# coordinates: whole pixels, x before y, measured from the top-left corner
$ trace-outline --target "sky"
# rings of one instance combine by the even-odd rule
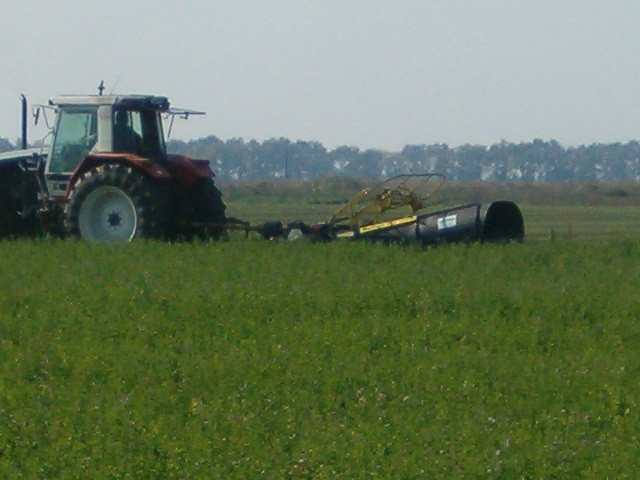
[[[176,123],[172,137],[186,140],[207,136],[263,140],[271,137],[319,141],[329,148],[345,145],[399,151],[405,144],[485,144],[555,139],[565,145],[622,142],[640,138],[640,2],[608,0],[393,0],[346,0],[112,1],[37,0],[26,2],[4,2],[0,8],[0,135],[14,141],[19,135],[19,95],[24,92],[31,103],[44,103],[57,94],[94,93],[100,80],[104,80],[108,92],[168,95],[173,106],[205,110],[207,115]],[[42,126],[29,131],[32,142],[46,133]]]

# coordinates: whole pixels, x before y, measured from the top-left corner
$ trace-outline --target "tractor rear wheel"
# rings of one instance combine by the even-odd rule
[[[89,170],[80,176],[71,193],[65,209],[64,224],[66,233],[83,239],[107,242],[126,242],[138,237],[162,237],[165,233],[167,196],[159,186],[140,173],[125,165],[104,164]]]
[[[225,235],[226,231],[224,224],[228,221],[225,213],[226,207],[222,199],[222,194],[215,184],[213,178],[204,178],[199,180],[193,185],[189,189],[186,193],[184,200],[184,219],[189,224],[204,224],[200,226],[187,227],[186,238],[193,238],[193,236],[202,240],[218,239]]]

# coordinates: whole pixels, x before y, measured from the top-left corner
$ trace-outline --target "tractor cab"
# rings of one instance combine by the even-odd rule
[[[51,99],[49,104],[57,110],[57,117],[53,132],[54,137],[45,171],[47,187],[51,195],[58,196],[65,194],[72,174],[89,154],[130,154],[150,160],[161,161],[166,158],[166,146],[163,131],[161,114],[169,110],[169,103],[166,97],[137,95],[115,96],[88,95],[86,96],[62,96]]]

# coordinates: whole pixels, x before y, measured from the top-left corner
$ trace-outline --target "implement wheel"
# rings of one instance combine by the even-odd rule
[[[162,237],[165,232],[166,221],[165,221],[167,197],[159,186],[140,173],[127,166],[105,164],[92,169],[81,175],[70,195],[65,211],[64,227],[69,235],[88,240],[108,242],[126,242],[138,237]]]

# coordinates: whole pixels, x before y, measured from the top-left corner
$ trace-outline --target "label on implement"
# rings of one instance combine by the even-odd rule
[[[457,224],[457,215],[452,215],[444,217],[438,218],[437,223],[437,229],[440,230],[455,227]]]

